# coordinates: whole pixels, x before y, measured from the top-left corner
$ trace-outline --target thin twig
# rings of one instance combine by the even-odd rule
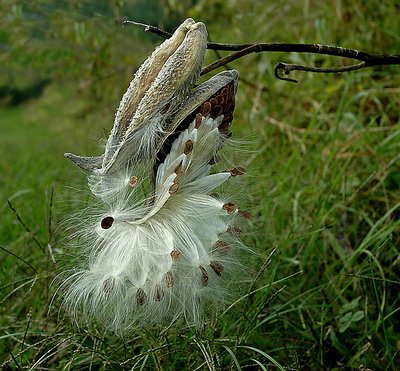
[[[155,26],[149,25],[142,23],[129,20],[124,20],[122,23],[123,26],[126,26],[127,24],[131,24],[143,27],[145,28],[145,32],[150,32],[160,36],[166,39],[171,37],[173,35],[172,34],[161,29]]]
[[[256,282],[260,277],[262,274],[270,264],[272,261],[273,256],[277,250],[277,247],[274,247],[265,261],[262,266],[253,280],[251,285],[248,291],[249,293],[253,292]]]
[[[22,371],[22,369],[17,360],[13,354],[11,349],[8,347],[7,343],[4,343],[4,345],[7,351],[11,356],[12,359],[15,363],[17,368]]]
[[[52,229],[52,211],[53,203],[54,191],[54,187],[50,187],[50,191],[48,187],[46,187],[45,195],[46,197],[46,216],[45,214],[46,220],[46,226],[48,233],[48,235],[49,243],[52,239],[53,232]]]
[[[20,350],[20,357],[21,365],[23,360],[22,361],[23,346],[24,346],[26,341],[27,335],[30,325],[32,321],[32,306],[29,311],[27,317],[28,315],[28,320],[24,333],[23,339],[21,343]]]
[[[258,86],[252,82],[241,76],[241,83],[245,84],[249,86],[254,89],[259,89],[260,87],[262,91],[266,91],[266,87],[262,86]],[[213,49],[214,52],[219,61],[220,60],[223,58],[220,52],[221,51],[217,49]],[[229,70],[231,69],[229,65],[227,64],[224,65],[225,70]],[[205,73],[201,73],[202,76]],[[208,44],[210,44],[209,42]]]
[[[13,206],[10,200],[7,200],[8,205],[9,207],[13,212],[17,219],[23,227],[27,233],[31,235],[32,239],[41,250],[45,253],[45,250],[42,245],[36,238],[33,234],[31,230],[28,228],[19,215],[17,211]]]
[[[36,273],[37,273],[37,270],[28,262],[22,258],[15,254],[11,251],[1,246],[0,245],[0,249],[13,256],[19,260],[21,261],[28,266]]]
[[[231,62],[244,56],[252,53],[261,52],[261,48],[258,43],[247,47],[229,55],[218,60],[202,68],[201,73],[201,75],[207,74],[213,70],[225,65],[226,64]]]
[[[327,73],[334,73],[347,72],[364,68],[382,65],[400,65],[400,55],[387,55],[375,54],[341,47],[318,44],[284,43],[264,43],[242,44],[207,43],[207,48],[213,50],[235,51],[232,54],[222,58],[202,69],[201,75],[208,73],[237,59],[249,54],[263,52],[287,52],[308,53],[348,58],[360,61],[361,63],[355,64],[348,66],[332,68],[320,68],[280,62],[276,65],[274,70],[275,76],[279,79],[292,82],[298,82],[295,80],[281,75],[281,73],[286,76],[292,71],[299,70],[308,72]],[[169,38],[172,34],[154,26],[132,21],[124,21],[123,24],[132,24],[144,27],[146,32],[150,32],[165,38]]]

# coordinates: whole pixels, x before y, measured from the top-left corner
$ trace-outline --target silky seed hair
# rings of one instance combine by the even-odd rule
[[[120,149],[126,159],[116,158],[118,151],[109,148],[106,157],[115,162],[109,166],[103,160],[103,168],[88,173],[88,185],[97,211],[85,210],[78,218],[80,222],[74,241],[75,250],[80,251],[77,266],[63,274],[60,289],[64,296],[64,306],[77,323],[95,323],[119,335],[145,327],[183,322],[190,325],[201,326],[204,320],[204,312],[210,303],[222,304],[234,297],[229,285],[244,265],[235,258],[248,249],[239,241],[236,225],[240,218],[250,216],[239,208],[234,195],[229,198],[217,192],[230,178],[245,175],[246,171],[242,166],[228,167],[218,166],[220,151],[230,144],[231,127],[237,81],[237,71],[225,71],[186,94],[191,106],[190,110],[182,103],[167,109],[176,112],[176,124],[173,131],[157,145],[146,147],[146,155],[142,156]],[[129,95],[125,95],[117,116],[123,119],[125,129],[120,133],[121,128],[115,126],[108,143],[119,145],[115,138],[129,131],[129,122],[124,115],[134,109],[129,104]],[[82,168],[91,160],[74,157],[70,158]],[[189,21],[185,27],[196,29],[195,21]],[[178,41],[184,43],[186,39],[177,37]],[[210,90],[214,92],[206,96],[204,92]],[[198,96],[204,97],[203,101],[196,101]],[[137,105],[143,108],[144,100]],[[200,46],[206,48],[202,40]],[[199,31],[199,37],[205,36]],[[194,83],[197,78],[191,77]]]
[[[109,212],[98,220],[98,228],[89,228],[94,239],[94,244],[81,269],[63,283],[63,287],[67,294],[65,305],[79,323],[83,319],[88,322],[102,323],[105,327],[116,333],[121,333],[152,324],[178,322],[183,319],[190,324],[199,325],[203,318],[201,312],[212,302],[226,302],[232,295],[227,285],[241,264],[233,260],[232,250],[244,248],[237,238],[236,218],[240,217],[238,205],[230,201],[224,201],[222,194],[211,195],[216,187],[232,177],[231,171],[211,174],[212,168],[206,161],[221,148],[219,130],[214,131],[221,119],[202,118],[202,124],[195,130],[195,121],[177,137],[164,161],[158,168],[155,187],[156,192],[140,203],[133,194],[138,190],[138,184],[132,187],[129,176],[126,185],[127,190],[121,191],[122,200],[117,197],[105,198]],[[192,138],[193,148],[189,153],[184,154],[188,136]],[[210,152],[206,157],[202,151],[198,162],[196,152],[199,147]],[[134,176],[143,180],[144,175]],[[203,133],[199,130],[204,124]],[[176,186],[176,192],[170,192]]]

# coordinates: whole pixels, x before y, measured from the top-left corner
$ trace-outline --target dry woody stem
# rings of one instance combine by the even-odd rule
[[[254,53],[267,52],[285,52],[308,53],[324,55],[353,59],[360,62],[352,65],[329,68],[325,68],[280,62],[275,66],[274,71],[275,76],[279,79],[292,82],[297,82],[297,80],[287,77],[292,71],[301,71],[321,73],[335,73],[348,72],[364,68],[385,65],[400,65],[400,55],[385,55],[369,53],[352,49],[326,45],[318,44],[284,43],[267,43],[235,44],[213,43],[208,42],[207,49],[214,50],[232,51],[235,52],[214,62],[202,68],[201,75],[206,74],[216,69],[244,56]],[[145,24],[131,21],[124,21],[123,24],[133,24],[145,27],[145,32],[150,32],[165,38],[169,38],[171,34],[155,26]]]

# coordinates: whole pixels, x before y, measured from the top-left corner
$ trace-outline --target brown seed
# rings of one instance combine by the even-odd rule
[[[215,118],[214,119],[218,117],[223,113],[223,109],[222,106],[218,105],[215,106],[211,109],[210,114],[211,118]]]
[[[208,284],[208,274],[205,268],[201,266],[199,266],[202,275],[201,280],[204,286],[207,286]]]
[[[129,180],[128,185],[133,188],[134,187],[137,185],[138,180],[137,176],[132,176]]]
[[[184,173],[182,161],[175,169],[174,171],[176,175],[175,180],[174,178],[174,183],[180,183],[180,182],[184,175]]]
[[[221,90],[220,94],[216,96],[216,99],[219,104],[225,103],[227,100],[225,95],[227,94],[229,90],[225,87],[222,89]]]
[[[241,216],[247,219],[252,219],[253,217],[252,213],[248,211],[240,210],[239,213]]]
[[[171,288],[174,284],[174,278],[172,274],[172,272],[168,271],[165,276],[166,282],[166,286],[167,288]]]
[[[136,300],[138,305],[143,305],[145,302],[147,298],[147,296],[142,288],[138,288],[136,294]]]
[[[155,287],[154,296],[154,300],[157,301],[161,301],[164,295],[164,293],[160,285],[156,285]]]
[[[204,102],[200,108],[200,112],[204,117],[208,115],[210,113],[211,107],[211,103],[209,102],[205,102],[205,104]]]
[[[210,101],[211,105],[214,106],[218,104],[218,102],[217,98],[211,98]]]
[[[170,254],[173,261],[174,262],[175,262],[180,258],[181,254],[181,252],[177,250],[172,250]]]
[[[230,244],[227,243],[227,242],[220,240],[218,240],[215,244],[215,248],[221,252],[222,253],[228,253],[230,249]]]
[[[196,129],[199,128],[202,122],[202,119],[203,117],[201,113],[197,113],[199,114],[196,114],[195,123],[195,127]]]
[[[232,214],[237,210],[237,208],[235,204],[231,202],[224,204],[222,208],[227,212],[227,214],[231,215]]]
[[[192,152],[193,148],[193,141],[190,139],[186,141],[184,149],[184,154],[187,155],[191,152]]]
[[[169,193],[172,194],[176,193],[179,189],[180,186],[179,183],[173,183],[170,187],[169,189]]]
[[[215,273],[219,276],[220,276],[224,269],[223,265],[220,262],[216,261],[211,261],[210,264],[211,267]]]
[[[228,172],[230,172],[232,176],[237,176],[242,175],[246,173],[246,170],[242,167],[236,167],[232,169]]]
[[[109,294],[113,289],[115,285],[115,279],[112,277],[110,277],[103,281],[102,288],[103,292],[107,294]]]
[[[104,229],[108,229],[113,225],[114,219],[113,217],[109,216],[106,217],[101,220],[101,227]]]
[[[226,136],[229,136],[230,132],[230,123],[226,121],[223,121],[218,127],[220,133]]]

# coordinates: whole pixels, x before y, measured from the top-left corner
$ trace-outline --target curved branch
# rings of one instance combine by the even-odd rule
[[[322,68],[309,66],[305,66],[296,64],[288,64],[283,62],[279,62],[274,68],[274,74],[278,79],[295,83],[299,82],[295,79],[285,77],[280,74],[281,73],[286,76],[290,74],[291,71],[301,70],[301,71],[321,73],[336,73],[347,72],[373,66],[365,62],[361,62],[357,64],[342,67],[326,68]]]
[[[369,53],[352,49],[334,46],[318,44],[275,43],[232,44],[214,43],[208,42],[206,48],[214,50],[233,51],[235,52],[214,62],[202,69],[201,75],[208,73],[237,59],[249,54],[263,52],[287,52],[308,53],[348,58],[360,61],[361,63],[343,67],[329,68],[322,68],[292,64],[288,64],[280,62],[275,66],[274,71],[275,76],[280,79],[286,81],[297,82],[297,80],[285,77],[280,74],[289,75],[291,71],[299,70],[308,72],[327,73],[334,73],[347,72],[363,68],[384,65],[400,65],[400,55],[385,55]],[[123,22],[124,26],[128,23],[145,27],[145,31],[153,33],[165,38],[169,38],[171,34],[155,26],[127,20]]]

